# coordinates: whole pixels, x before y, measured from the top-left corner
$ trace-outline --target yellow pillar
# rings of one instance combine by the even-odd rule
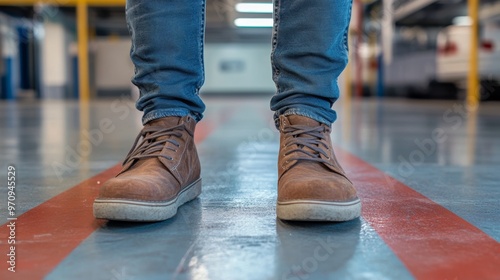
[[[469,16],[471,20],[471,36],[470,41],[471,43],[469,59],[469,69],[467,87],[467,105],[471,108],[476,108],[479,102],[480,86],[479,81],[478,48],[478,43],[479,39],[478,36],[479,32],[478,23],[478,18],[479,0],[468,0],[468,6]]]
[[[78,0],[77,5],[77,23],[78,45],[78,52],[79,90],[80,100],[84,101],[88,101],[90,98],[90,92],[89,65],[88,56],[89,58],[88,49],[88,8],[86,0]]]
[[[475,161],[477,137],[477,115],[476,111],[471,111],[467,116],[467,124],[466,129],[467,133],[466,144],[466,154],[465,161],[464,163],[469,166],[470,166],[474,165]]]

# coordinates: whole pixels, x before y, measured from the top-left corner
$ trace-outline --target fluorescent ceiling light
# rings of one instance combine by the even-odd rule
[[[236,11],[242,13],[273,13],[273,4],[271,3],[239,3],[237,4],[236,5]]]
[[[456,16],[452,21],[454,25],[464,26],[468,26],[472,24],[472,19],[470,17],[466,16]]]
[[[238,27],[272,27],[273,25],[273,19],[271,18],[239,18],[235,19],[234,24]]]

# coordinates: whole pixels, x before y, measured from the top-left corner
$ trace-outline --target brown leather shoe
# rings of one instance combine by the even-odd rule
[[[335,157],[332,146],[330,136],[331,128],[307,117],[294,115],[280,117],[280,149],[278,163],[278,169],[279,173],[278,186],[277,217],[284,220],[311,221],[345,221],[354,219],[360,216],[361,210],[361,203],[351,182],[347,177]]]
[[[158,221],[165,220],[175,215],[179,206],[197,197],[201,192],[200,164],[193,138],[196,122],[192,117],[167,117],[152,121],[146,124],[137,138],[132,149],[123,163],[123,167],[121,171],[116,177],[109,180],[101,187],[99,196],[94,202],[94,217],[112,220],[135,221]],[[142,137],[141,143],[137,144]]]

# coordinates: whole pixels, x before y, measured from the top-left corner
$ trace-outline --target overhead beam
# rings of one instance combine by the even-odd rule
[[[422,9],[432,4],[438,0],[415,0],[413,1],[408,1],[408,3],[403,5],[402,6],[397,8],[394,12],[394,17],[395,21],[398,21]]]

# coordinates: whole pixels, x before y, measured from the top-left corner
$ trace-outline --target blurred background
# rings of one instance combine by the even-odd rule
[[[205,84],[201,93],[208,107],[202,122],[197,126],[195,138],[202,163],[203,197],[180,208],[177,217],[163,223],[137,225],[94,220],[91,204],[105,181],[113,177],[142,126],[141,115],[133,106],[139,90],[131,83],[134,68],[129,57],[131,42],[125,18],[125,0],[0,0],[0,166],[0,182],[7,182],[7,165],[14,165],[18,173],[16,206],[19,271],[14,277],[7,269],[0,270],[0,279],[390,279],[500,279],[500,187],[500,101],[500,60],[500,0],[354,0],[349,36],[350,62],[340,78],[341,98],[334,106],[340,117],[331,131],[336,153],[363,200],[363,218],[348,223],[290,224],[275,219],[278,148],[280,138],[269,109],[269,97],[275,93],[270,64],[273,0],[206,0]],[[8,221],[11,195],[6,183],[0,194],[0,220]],[[6,225],[0,228],[0,251],[8,253],[12,232]],[[335,245],[328,255],[316,257],[324,242]]]
[[[500,62],[500,2],[492,0],[354,0],[350,36],[351,61],[340,80],[343,94],[366,97],[375,96],[406,98],[447,99],[499,100]],[[130,41],[124,14],[124,0],[0,0],[0,77],[0,99],[92,99],[126,95],[134,97],[138,92],[130,82],[134,70],[129,58]],[[238,95],[259,94],[273,94],[275,90],[271,77],[270,56],[271,47],[272,3],[262,0],[207,0],[207,24],[205,58],[206,80],[203,90],[203,95],[218,94]]]

